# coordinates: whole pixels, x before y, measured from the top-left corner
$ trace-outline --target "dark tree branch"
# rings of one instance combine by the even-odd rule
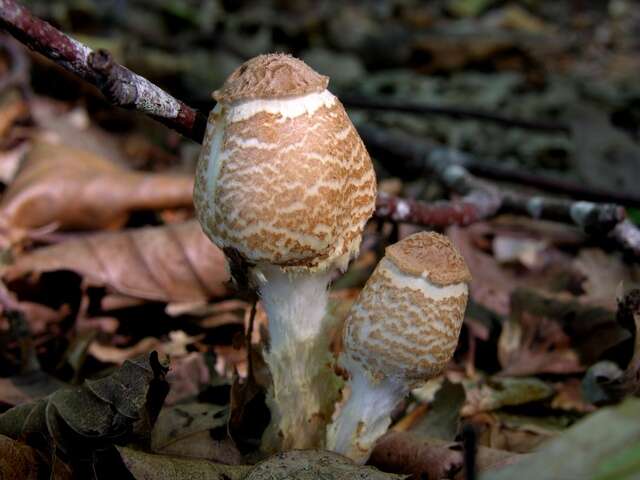
[[[500,212],[509,213],[515,213],[532,217],[577,225],[588,234],[608,234],[621,222],[625,219],[625,210],[616,204],[587,202],[553,198],[535,195],[534,196],[505,191]]]
[[[28,9],[13,0],[0,0],[0,25],[20,41],[33,50],[45,56],[86,81],[98,87],[114,105],[137,110],[150,116],[197,142],[202,142],[206,125],[206,118],[195,110],[170,95],[159,87],[115,62],[109,53],[104,51],[93,52],[90,48],[61,32],[48,23],[32,15]]]
[[[454,224],[462,226],[468,225],[495,215],[500,204],[499,198],[485,191],[475,191],[459,200],[449,201],[426,202],[390,196],[384,193],[380,193],[377,198],[375,216],[380,219],[409,223],[420,225],[443,228]]]
[[[537,188],[550,193],[557,193],[595,202],[611,202],[630,207],[640,207],[640,195],[600,189],[579,184],[543,174],[534,173],[477,159],[463,152],[403,133],[392,132],[369,123],[358,124],[358,130],[370,151],[378,156],[382,164],[395,176],[402,178],[414,178],[425,173],[425,157],[446,157],[447,161],[464,167],[471,173],[483,178],[515,183]]]
[[[640,195],[636,194],[602,189],[572,182],[547,174],[535,173],[522,169],[500,165],[467,157],[464,166],[472,173],[483,178],[524,185],[550,193],[556,193],[594,202],[611,202],[628,207],[640,208]]]
[[[490,122],[509,127],[514,127],[537,131],[556,132],[567,134],[571,132],[569,126],[558,123],[545,123],[507,117],[489,112],[455,107],[448,107],[423,104],[386,98],[370,98],[362,96],[341,95],[340,99],[347,107],[383,111],[395,111],[407,113],[439,115],[449,116],[455,118],[465,118]]]
[[[474,221],[489,217],[497,213],[517,213],[535,218],[559,221],[576,225],[589,234],[608,235],[624,249],[640,258],[640,230],[626,219],[623,207],[609,203],[599,203],[552,198],[540,195],[531,195],[505,190],[488,190],[488,186],[470,174],[464,166],[466,155],[455,150],[422,142],[407,135],[395,133],[362,123],[358,129],[364,141],[372,152],[379,153],[378,160],[393,174],[397,174],[404,166],[415,176],[432,175],[454,192],[464,196],[474,192],[473,205],[485,215],[470,216]],[[430,220],[435,217],[432,203],[403,201],[400,208],[403,217],[418,224],[422,218]],[[440,204],[439,215],[445,208],[452,214],[447,217],[438,216],[438,226],[444,226],[448,220],[451,224],[466,224],[459,213],[460,207],[447,202]],[[381,205],[389,210],[391,219],[398,216],[398,203],[384,199]]]

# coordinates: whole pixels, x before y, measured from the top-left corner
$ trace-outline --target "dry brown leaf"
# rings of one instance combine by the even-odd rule
[[[120,348],[110,345],[105,345],[96,341],[92,342],[88,349],[88,353],[93,356],[101,362],[110,363],[121,364],[125,361],[158,348],[161,342],[155,337],[146,337],[130,347],[124,348]]]
[[[464,229],[453,227],[447,230],[448,235],[465,260],[472,275],[472,280],[470,288],[471,295],[474,300],[484,306],[502,315],[507,315],[509,311],[509,305],[510,293],[518,286],[522,285],[523,281],[504,268],[500,267],[496,260],[490,255],[475,247],[471,237],[471,230],[479,227],[474,226]]]
[[[9,281],[30,273],[40,273],[64,270],[73,271],[84,277],[86,284],[105,286],[118,293],[134,297],[167,302],[198,301],[226,295],[228,275],[223,254],[203,234],[197,222],[191,221],[183,224],[144,228],[119,232],[94,234],[35,250],[18,258],[14,264],[6,268],[2,275]]]
[[[46,478],[49,469],[45,464],[41,455],[34,449],[26,445],[11,439],[3,435],[0,435],[0,478],[5,479],[12,479],[35,480],[39,478]]]
[[[551,402],[551,408],[559,410],[572,411],[582,413],[589,413],[595,411],[595,406],[585,400],[582,389],[582,385],[580,380],[576,378],[571,378],[561,382],[557,382],[554,386],[555,391],[557,392]]]
[[[457,444],[435,439],[426,439],[407,432],[389,432],[379,439],[368,462],[384,471],[412,474],[416,478],[449,478],[461,470],[463,463],[463,455]]]
[[[119,139],[112,134],[93,124],[85,107],[76,104],[72,109],[68,102],[54,100],[50,97],[43,97],[35,95],[30,101],[31,113],[38,127],[32,134],[34,138],[91,152],[116,164],[125,166],[131,164],[131,160],[123,150]]]
[[[412,478],[427,478],[432,479],[450,478],[463,472],[463,455],[462,446],[458,443],[438,439],[421,437],[413,433],[405,432],[389,432],[379,439],[368,463],[388,472],[412,474]],[[477,452],[477,469],[481,471],[519,461],[523,456],[514,453],[480,446]]]
[[[543,443],[560,433],[567,425],[566,421],[552,417],[541,417],[510,415],[500,412],[487,413],[483,412],[468,418],[478,433],[478,443],[494,449],[503,450],[522,454],[534,451]]]
[[[26,102],[20,99],[16,99],[5,103],[0,108],[0,138],[6,138],[9,130],[17,120],[27,118],[29,115],[29,108]]]
[[[29,147],[27,142],[24,142],[10,150],[0,152],[0,182],[7,184],[13,179],[18,170],[21,160],[28,150]]]
[[[630,338],[631,334],[628,330],[618,323],[613,312],[603,308],[583,304],[567,295],[551,295],[528,289],[519,289],[513,292],[511,299],[511,315],[504,324],[498,342],[498,359],[503,368],[501,376],[521,376],[545,373],[562,374],[582,372],[586,367],[601,359],[606,353]]]
[[[584,277],[582,287],[585,292],[583,299],[591,304],[602,306],[614,310],[617,306],[617,295],[620,284],[628,289],[640,281],[640,271],[624,264],[619,254],[607,254],[600,249],[590,248],[580,251],[574,263],[575,267]]]
[[[6,227],[33,229],[55,223],[62,229],[98,229],[123,225],[131,211],[191,206],[192,177],[188,175],[178,174],[156,174],[130,171],[88,151],[42,142],[36,142],[21,165],[15,178],[4,194],[0,203],[0,214]]]
[[[211,378],[211,373],[202,353],[198,352],[192,352],[184,357],[176,359],[171,359],[170,369],[166,377],[171,387],[167,397],[165,401],[165,405],[172,405],[186,398],[195,396],[201,391],[202,387],[210,382]]]

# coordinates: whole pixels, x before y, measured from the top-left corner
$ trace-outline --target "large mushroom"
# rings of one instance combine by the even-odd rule
[[[268,400],[272,415],[271,433],[281,438],[280,448],[307,448],[321,444],[324,436],[322,428],[331,412],[333,399],[326,395],[327,383],[332,381],[325,314],[328,287],[333,271],[345,268],[358,251],[364,226],[374,210],[376,190],[375,175],[369,155],[339,100],[327,90],[328,78],[317,73],[300,60],[284,54],[270,54],[256,57],[241,65],[212,96],[219,102],[211,113],[197,169],[194,197],[196,213],[204,231],[213,242],[248,266],[248,279],[258,290],[269,320],[270,345],[265,357],[273,378],[273,387]]]
[[[327,432],[327,448],[347,456],[357,462],[365,463],[376,441],[389,427],[391,410],[411,389],[440,374],[452,356],[456,347],[466,307],[470,274],[463,259],[444,235],[422,232],[408,237],[389,247],[349,312],[343,331],[344,351],[339,360],[350,376],[345,389],[345,398]]]

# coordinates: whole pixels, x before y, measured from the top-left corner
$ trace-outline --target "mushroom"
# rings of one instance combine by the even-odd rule
[[[281,438],[281,448],[304,448],[316,446],[324,440],[324,429],[336,399],[327,394],[327,382],[338,383],[331,367],[328,332],[331,326],[325,318],[328,285],[335,269],[343,270],[359,250],[362,232],[375,207],[376,183],[372,162],[358,134],[339,100],[327,90],[329,78],[317,73],[300,60],[284,54],[268,54],[252,58],[234,71],[221,88],[212,94],[218,103],[211,113],[197,168],[194,196],[196,213],[203,230],[213,242],[247,266],[249,283],[258,290],[269,321],[270,344],[265,356],[274,382],[267,401],[272,414],[271,434]]]
[[[440,374],[452,356],[456,347],[466,307],[470,274],[464,261],[447,237],[436,233],[419,232],[387,248],[384,256],[365,285],[346,319],[343,332],[344,349],[339,361],[349,374],[343,401],[336,411],[333,422],[327,430],[327,448],[349,457],[357,462],[364,463],[368,458],[375,442],[389,428],[391,410],[411,389]]]

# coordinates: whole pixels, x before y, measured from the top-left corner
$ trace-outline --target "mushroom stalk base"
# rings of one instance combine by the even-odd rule
[[[393,409],[406,393],[406,388],[400,383],[388,377],[374,384],[367,374],[359,368],[350,365],[348,369],[351,373],[351,377],[345,389],[345,396],[348,396],[338,408],[333,422],[329,427],[327,433],[326,448],[346,456],[363,465],[368,459],[378,438],[386,432],[391,422],[390,415]]]
[[[333,372],[331,355],[329,351],[330,336],[332,325],[331,317],[325,315],[328,297],[327,290],[331,274],[327,272],[312,274],[289,274],[276,267],[262,268],[256,276],[259,282],[261,299],[269,320],[270,346],[265,356],[274,382],[267,399],[272,416],[271,424],[265,432],[262,443],[264,450],[320,448],[323,444],[325,427],[338,395],[340,380]]]

